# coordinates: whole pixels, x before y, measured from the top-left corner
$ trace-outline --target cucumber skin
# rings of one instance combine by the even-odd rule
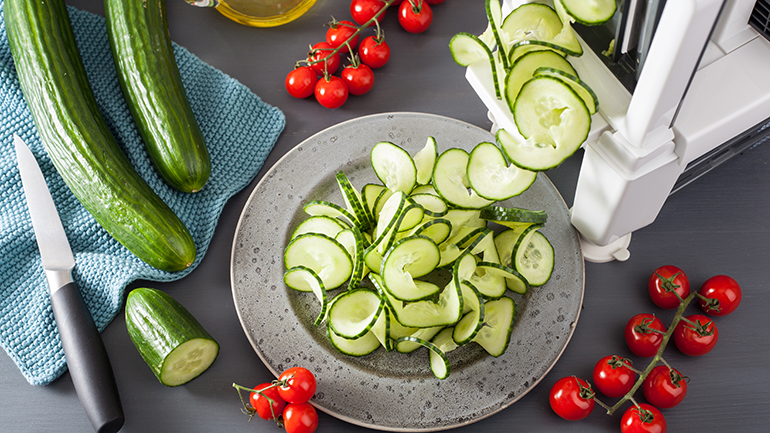
[[[65,3],[60,0],[6,0],[3,9],[7,35],[22,91],[48,154],[66,184],[83,206],[109,234],[140,259],[158,269],[171,272],[185,269],[194,262],[196,254],[195,244],[186,226],[137,173],[110,132],[99,110],[78,51]]]
[[[120,85],[137,128],[145,143],[148,153],[158,172],[170,185],[181,191],[191,193],[201,190],[209,179],[211,168],[210,159],[205,140],[190,106],[175,59],[168,29],[165,0],[104,0],[105,14],[110,46]]]
[[[151,288],[137,288],[128,293],[125,309],[126,326],[130,338],[142,357],[162,384],[161,370],[168,355],[181,344],[195,338],[201,338],[216,342],[211,336],[189,312],[173,298],[164,292]]]

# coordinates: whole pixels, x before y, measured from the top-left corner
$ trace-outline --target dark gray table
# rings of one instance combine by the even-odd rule
[[[294,100],[283,89],[284,76],[312,44],[322,40],[329,17],[349,19],[348,0],[320,0],[308,14],[290,25],[271,29],[248,28],[229,21],[214,10],[193,8],[180,0],[169,0],[168,13],[172,38],[210,64],[241,81],[267,102],[281,108],[287,116],[286,128],[257,179],[227,203],[205,259],[193,273],[180,281],[166,284],[138,282],[128,288],[149,285],[166,291],[188,307],[221,343],[221,355],[208,372],[181,388],[165,388],[156,381],[129,340],[121,314],[102,334],[112,360],[127,418],[123,432],[198,432],[279,431],[275,425],[256,419],[248,423],[231,383],[252,385],[273,379],[245,338],[232,302],[229,274],[231,242],[241,210],[261,175],[288,150],[317,131],[358,116],[389,111],[417,111],[449,116],[489,129],[486,110],[464,79],[464,69],[454,64],[447,48],[450,37],[461,30],[479,34],[487,26],[482,0],[450,0],[436,7],[433,28],[421,35],[410,35],[398,28],[393,10],[383,26],[394,53],[389,65],[376,71],[376,87],[364,97],[351,97],[345,106],[334,111],[320,107],[314,100]],[[670,198],[653,224],[633,234],[630,261],[586,265],[586,287],[583,308],[574,336],[560,360],[537,387],[515,404],[493,416],[455,430],[459,432],[558,431],[618,431],[620,413],[610,417],[598,409],[586,420],[574,423],[561,420],[549,409],[548,392],[554,381],[568,374],[589,377],[595,361],[607,354],[631,355],[624,342],[622,330],[629,317],[641,312],[656,312],[667,322],[671,315],[653,305],[645,293],[646,279],[656,266],[674,263],[687,271],[696,288],[711,275],[722,273],[734,276],[744,288],[744,302],[734,315],[719,319],[720,341],[713,352],[701,358],[688,358],[671,346],[665,357],[690,378],[688,396],[679,407],[665,411],[670,431],[723,432],[727,431],[758,432],[768,430],[764,412],[770,404],[769,339],[765,330],[770,293],[767,281],[770,238],[768,193],[770,189],[770,145],[762,146],[739,156]],[[76,396],[68,373],[46,387],[30,387],[8,356],[0,355],[0,432],[85,432],[92,431]],[[571,205],[580,158],[579,154],[548,175]],[[321,413],[318,432],[359,432],[367,430]],[[67,2],[102,15],[102,5],[92,0]],[[638,367],[647,363],[637,358]]]

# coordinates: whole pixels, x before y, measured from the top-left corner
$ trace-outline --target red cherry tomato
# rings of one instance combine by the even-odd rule
[[[279,384],[277,388],[279,394],[287,403],[304,403],[310,400],[315,393],[317,385],[316,379],[312,372],[303,367],[293,367],[284,371],[278,378]],[[341,83],[343,87],[345,83]]]
[[[315,61],[319,61],[309,66],[320,76],[323,76],[325,71],[329,74],[336,72],[339,67],[341,62],[339,53],[335,53],[330,57],[328,57],[334,48],[326,42],[320,42],[314,45],[313,44],[311,51],[308,56],[308,61],[312,62]],[[327,60],[320,61],[325,58]]]
[[[549,399],[551,407],[555,413],[566,420],[575,421],[586,418],[592,411],[595,405],[593,397],[594,393],[589,384],[582,380],[573,376],[569,376],[558,380],[551,389]]]
[[[357,95],[362,95],[368,92],[373,87],[375,78],[372,70],[364,64],[359,64],[356,66],[351,65],[344,68],[341,74],[341,78],[347,86],[350,94]]]
[[[378,39],[373,36],[369,36],[362,41],[359,47],[359,55],[361,62],[373,69],[379,68],[385,65],[390,58],[391,54],[390,48],[383,38]]]
[[[349,93],[347,86],[342,80],[342,79],[336,76],[330,76],[327,78],[322,76],[318,81],[315,88],[315,96],[318,102],[323,106],[327,108],[334,109],[341,107],[347,100]]]
[[[742,299],[742,291],[737,281],[730,277],[725,275],[718,275],[708,279],[700,288],[699,294],[710,300],[705,300],[701,298],[699,302],[702,309],[711,316],[724,316],[732,313],[738,306]]]
[[[283,423],[287,433],[313,433],[317,429],[318,423],[318,416],[317,412],[313,406],[307,403],[291,403],[286,406],[283,413]]]
[[[626,410],[621,419],[621,433],[665,433],[667,429],[667,424],[665,419],[659,409],[647,403],[640,403],[639,407],[633,406]]]
[[[252,392],[249,395],[250,403],[257,413],[260,418],[267,420],[277,419],[282,413],[286,404],[286,403],[280,395],[276,387],[269,383],[263,383],[254,388],[256,390],[262,393]],[[273,401],[271,410],[271,404],[268,398]]]
[[[427,30],[431,25],[433,18],[433,13],[429,4],[423,0],[408,0],[403,2],[399,7],[398,21],[407,32],[414,33],[421,33]]]
[[[608,397],[613,398],[617,398],[626,394],[633,387],[636,377],[636,373],[630,368],[631,361],[612,354],[611,356],[606,356],[598,361],[593,370],[593,383],[597,390]]]
[[[677,325],[673,334],[674,341],[678,349],[685,354],[691,356],[701,356],[710,352],[716,345],[718,338],[718,330],[715,323],[707,316],[695,314],[685,318],[694,324],[681,320]]]
[[[348,45],[353,49],[357,47],[359,40],[359,34],[354,35],[357,29],[355,24],[346,20],[338,21],[333,21],[326,33],[326,42],[333,47],[340,47],[340,53],[345,53],[349,52]]]
[[[380,0],[352,0],[350,7],[350,12],[354,21],[360,25],[363,25],[371,19],[385,6],[385,2]],[[384,11],[378,18],[378,22],[382,22],[387,11]],[[374,22],[368,25],[373,26]]]
[[[289,94],[294,97],[302,99],[308,97],[313,94],[318,77],[315,71],[310,66],[300,66],[291,71],[287,76],[285,82],[285,86]]]
[[[666,330],[662,322],[652,314],[642,313],[634,316],[628,321],[624,332],[626,342],[630,350],[636,355],[640,357],[651,357],[656,354],[662,342]]]
[[[643,382],[642,387],[645,398],[649,403],[659,408],[664,409],[675,407],[684,399],[687,392],[687,380],[675,369],[671,369],[664,365],[660,365],[653,368]]]
[[[674,309],[680,307],[680,299],[686,298],[690,292],[690,285],[688,277],[680,268],[670,265],[666,265],[658,268],[653,272],[648,283],[648,288],[649,294],[653,302],[658,306],[665,309]]]

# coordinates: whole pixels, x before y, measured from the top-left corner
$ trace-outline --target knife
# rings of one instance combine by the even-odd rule
[[[77,394],[94,429],[100,433],[118,432],[124,423],[124,414],[111,364],[102,340],[91,315],[72,278],[71,272],[75,265],[75,260],[60,219],[43,174],[32,152],[21,138],[14,133],[14,144],[22,182],[49,289],[54,317],[60,336],[68,368]]]

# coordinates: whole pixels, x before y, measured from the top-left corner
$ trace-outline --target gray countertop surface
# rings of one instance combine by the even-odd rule
[[[400,29],[391,10],[382,27],[394,53],[388,65],[375,71],[376,83],[370,94],[350,98],[342,108],[328,111],[312,99],[294,100],[284,89],[284,78],[297,60],[304,58],[309,45],[322,41],[330,18],[350,19],[348,0],[320,0],[305,16],[287,25],[266,30],[235,24],[213,9],[195,8],[180,0],[167,0],[171,38],[208,63],[243,83],[268,103],[281,108],[286,116],[286,127],[258,176],[226,204],[205,258],[191,275],[172,283],[133,282],[126,290],[145,285],[162,289],[186,306],[221,344],[220,356],[208,371],[185,386],[170,389],[159,384],[136,351],[127,334],[122,313],[102,333],[115,372],[126,416],[123,432],[218,432],[279,431],[274,424],[257,419],[248,422],[232,384],[254,385],[274,379],[247,341],[237,316],[231,292],[229,263],[233,237],[241,211],[260,178],[283,154],[314,133],[341,122],[364,115],[397,111],[425,112],[451,117],[487,129],[491,128],[484,106],[464,78],[464,69],[454,63],[448,49],[449,39],[460,30],[480,35],[487,25],[483,0],[451,0],[434,7],[434,23],[427,32],[415,36]],[[581,313],[574,335],[556,365],[531,392],[509,407],[492,416],[455,429],[458,433],[515,431],[618,432],[621,413],[609,417],[599,407],[585,420],[578,422],[563,421],[549,408],[548,395],[551,386],[562,376],[575,375],[589,379],[596,360],[613,353],[635,359],[637,368],[646,366],[646,360],[633,357],[622,338],[626,320],[640,312],[656,312],[666,324],[674,313],[657,308],[649,299],[645,286],[653,269],[671,263],[685,270],[695,288],[714,274],[730,274],[743,286],[743,303],[733,315],[717,319],[721,339],[712,353],[696,358],[684,356],[672,344],[666,351],[665,359],[690,379],[687,398],[678,407],[664,411],[670,432],[768,431],[765,411],[770,404],[770,339],[767,334],[770,288],[768,284],[770,189],[770,144],[743,153],[670,197],[654,223],[633,233],[629,261],[585,265],[585,294]],[[30,386],[7,355],[0,355],[0,432],[85,432],[92,431],[67,373],[48,386]],[[580,151],[560,167],[547,173],[566,201],[571,206],[581,157]],[[318,432],[360,432],[369,430],[321,412]],[[68,4],[103,15],[102,3],[91,0],[69,0]]]

